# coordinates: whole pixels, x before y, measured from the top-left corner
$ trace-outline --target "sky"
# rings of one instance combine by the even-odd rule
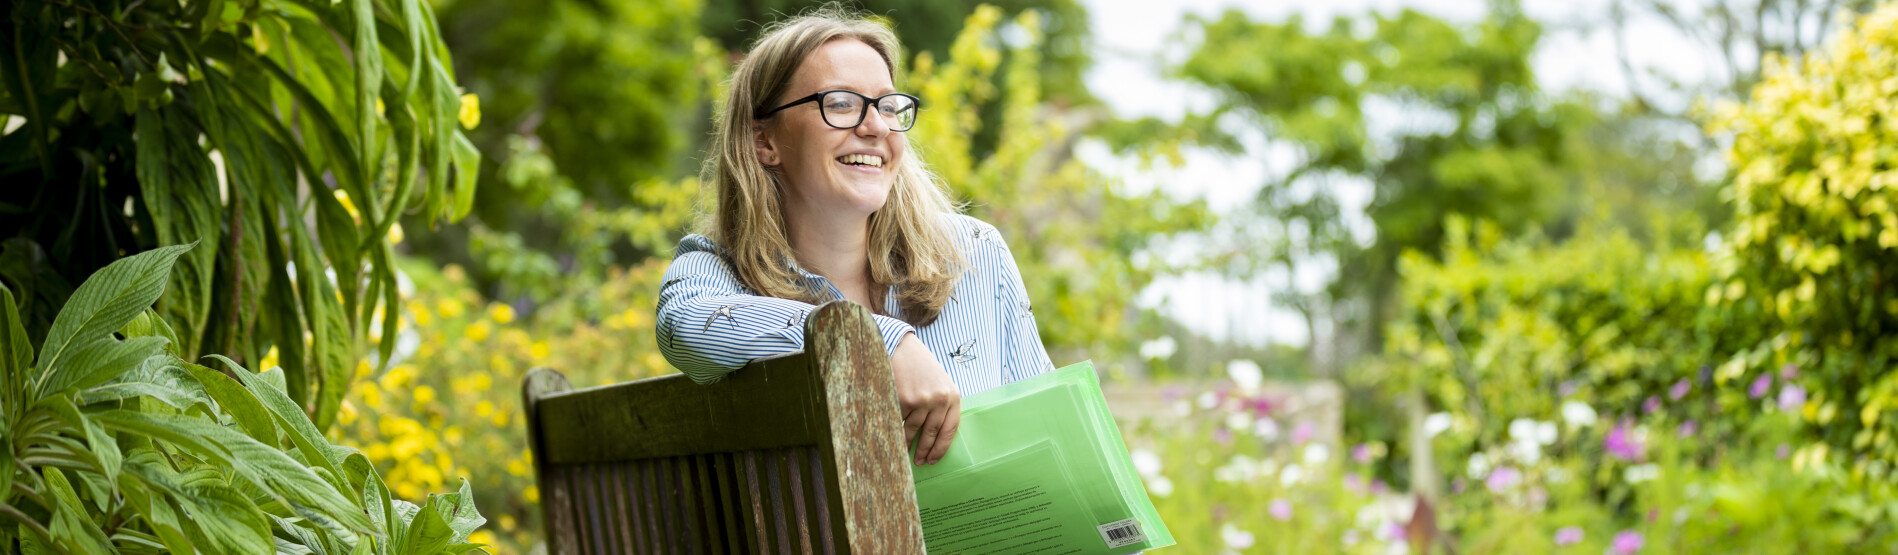
[[[1208,92],[1162,78],[1162,61],[1186,55],[1178,34],[1188,13],[1214,19],[1229,9],[1239,9],[1256,21],[1280,21],[1299,13],[1308,24],[1371,12],[1392,13],[1408,8],[1458,23],[1480,22],[1487,8],[1484,0],[1333,0],[1325,2],[1273,0],[1082,0],[1089,10],[1095,46],[1095,64],[1086,77],[1090,89],[1123,117],[1156,116],[1173,122],[1190,110],[1208,110],[1216,100]],[[1144,291],[1139,301],[1209,337],[1256,345],[1272,343],[1304,344],[1309,340],[1303,321],[1294,312],[1271,305],[1270,292],[1288,287],[1314,291],[1331,279],[1331,272],[1319,264],[1290,277],[1280,270],[1243,283],[1206,273],[1163,278]],[[1294,161],[1292,150],[1271,147],[1263,132],[1241,133],[1247,154],[1235,156],[1197,150],[1186,152],[1186,163],[1179,168],[1144,169],[1135,161],[1115,156],[1096,141],[1081,144],[1076,154],[1093,168],[1121,178],[1134,193],[1160,187],[1178,199],[1204,198],[1217,212],[1247,203],[1269,176],[1280,174]],[[1588,90],[1615,97],[1626,96],[1630,87],[1619,65],[1620,55],[1610,28],[1605,23],[1610,0],[1524,0],[1524,9],[1545,28],[1531,63],[1545,91]],[[1629,22],[1628,59],[1637,70],[1654,71],[1688,83],[1723,77],[1717,51],[1655,18],[1634,18]],[[1370,237],[1370,223],[1360,210],[1370,199],[1370,185],[1359,182],[1334,184],[1341,201],[1357,208],[1358,216],[1347,223],[1362,240]],[[1402,114],[1385,114],[1386,125],[1401,125]],[[1645,81],[1635,84],[1651,96],[1657,88]],[[1178,253],[1192,250],[1190,243],[1168,249]],[[1374,127],[1380,115],[1370,110]]]

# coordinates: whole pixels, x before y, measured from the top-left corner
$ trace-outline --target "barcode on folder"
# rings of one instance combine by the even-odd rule
[[[1145,538],[1140,528],[1138,521],[1133,518],[1129,518],[1097,526],[1098,531],[1109,548],[1114,548],[1144,542]]]

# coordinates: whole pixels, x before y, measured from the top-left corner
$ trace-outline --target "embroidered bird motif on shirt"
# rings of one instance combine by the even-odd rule
[[[671,286],[687,280],[691,277],[691,276],[678,278],[664,282],[661,287],[661,291]]]
[[[803,311],[798,315],[787,318],[787,319],[784,329],[789,329],[796,328],[800,320],[803,320],[808,318],[809,311]]]
[[[734,313],[735,310],[752,306],[751,304],[743,304],[741,305],[727,305],[716,310],[706,321],[702,331],[709,331],[709,327],[717,320],[721,318],[726,319],[733,329],[737,330],[736,319]]]
[[[1032,307],[1029,301],[1024,300],[1018,302],[1019,306],[1021,310],[1020,317],[1028,317],[1032,315]]]
[[[974,239],[982,240],[999,247],[1004,246],[999,236],[999,232],[991,228],[977,228],[973,234]]]
[[[967,367],[977,356],[973,349],[976,339],[971,339],[960,345],[949,354],[950,358],[956,362],[960,363]]]

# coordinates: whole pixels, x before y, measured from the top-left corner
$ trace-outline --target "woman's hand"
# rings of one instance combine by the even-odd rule
[[[899,343],[892,356],[892,365],[897,394],[903,417],[907,444],[916,444],[915,464],[934,464],[945,455],[959,427],[961,398],[957,388],[936,359],[914,334],[907,334]]]

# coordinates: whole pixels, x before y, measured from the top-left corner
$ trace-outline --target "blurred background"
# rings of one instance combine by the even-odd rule
[[[890,21],[907,48],[900,86],[926,102],[912,137],[970,214],[997,225],[1012,244],[1056,364],[1094,359],[1154,501],[1186,553],[1513,553],[1892,552],[1898,544],[1898,497],[1891,484],[1898,320],[1898,173],[1898,7],[1839,0],[1362,1],[897,0],[851,4]],[[653,313],[659,277],[702,202],[696,174],[725,74],[764,24],[812,6],[792,0],[435,0],[432,5],[465,94],[460,121],[482,156],[472,214],[458,225],[433,226],[420,214],[395,231],[404,298],[394,366],[380,375],[365,361],[331,434],[377,460],[398,497],[412,499],[469,477],[490,523],[479,538],[500,554],[541,550],[536,492],[516,385],[527,367],[554,366],[583,387],[673,373],[654,348]]]

